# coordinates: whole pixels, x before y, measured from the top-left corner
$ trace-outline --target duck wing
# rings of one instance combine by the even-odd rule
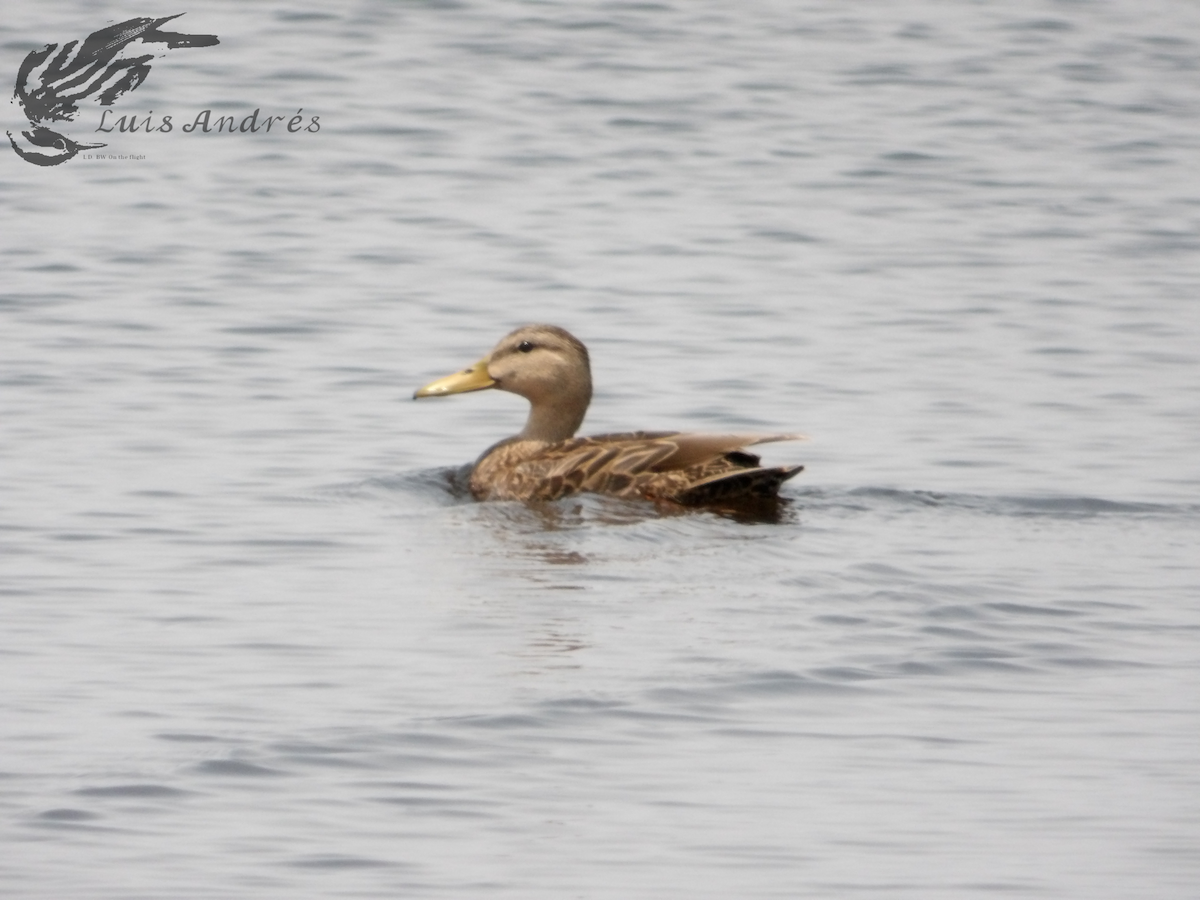
[[[584,491],[626,497],[673,500],[688,504],[709,502],[743,494],[773,494],[782,482],[798,473],[803,467],[762,468],[758,457],[743,450],[747,446],[776,441],[800,439],[799,435],[711,435],[668,432],[633,432],[576,438],[550,445],[512,468],[505,493],[515,498],[551,500]]]

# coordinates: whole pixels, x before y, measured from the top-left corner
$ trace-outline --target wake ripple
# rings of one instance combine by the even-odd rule
[[[996,496],[873,487],[852,488],[817,488],[795,493],[791,497],[804,509],[841,508],[865,511],[887,507],[915,509],[940,508],[984,513],[990,515],[1029,517],[1080,518],[1123,516],[1142,518],[1200,518],[1200,503],[1182,503],[1177,504],[1119,501],[1085,496]]]

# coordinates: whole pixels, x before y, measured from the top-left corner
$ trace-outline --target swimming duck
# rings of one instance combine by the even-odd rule
[[[575,437],[591,401],[592,387],[588,351],[580,341],[560,327],[541,324],[522,327],[505,336],[488,355],[470,367],[425,385],[414,393],[414,399],[493,389],[505,390],[526,398],[532,405],[523,431],[488,448],[473,465],[468,486],[478,500],[554,500],[580,492],[587,492],[692,505],[717,503],[742,498],[775,496],[783,482],[799,473],[804,466],[761,467],[759,458],[742,448],[768,442],[803,439],[795,434],[750,435],[637,432]]]

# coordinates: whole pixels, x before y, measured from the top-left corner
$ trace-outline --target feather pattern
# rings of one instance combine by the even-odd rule
[[[529,397],[532,409],[524,431],[487,449],[475,464],[469,482],[472,494],[479,500],[555,500],[582,492],[701,505],[754,497],[775,497],[782,483],[802,471],[803,465],[762,467],[759,457],[743,449],[765,442],[804,439],[796,434],[751,435],[638,432],[573,437],[590,400],[591,384],[587,355],[581,343],[561,329],[545,325],[521,328],[504,338],[488,357],[470,368],[421,388],[414,396],[431,396],[493,387]]]

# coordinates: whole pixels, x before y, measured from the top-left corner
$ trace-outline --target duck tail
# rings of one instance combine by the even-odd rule
[[[690,486],[672,499],[684,505],[704,505],[723,502],[745,497],[776,497],[782,483],[800,473],[805,466],[761,467],[746,469],[720,474]]]

